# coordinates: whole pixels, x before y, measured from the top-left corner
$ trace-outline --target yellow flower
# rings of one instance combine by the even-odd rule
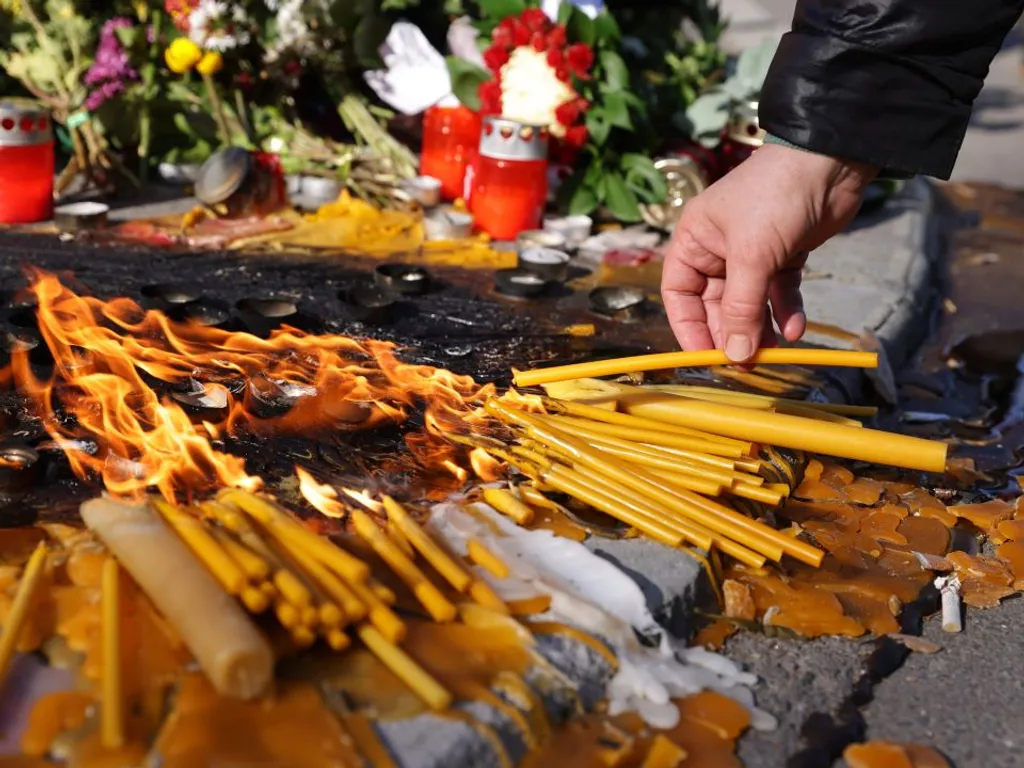
[[[198,64],[204,58],[201,49],[188,38],[181,37],[172,41],[165,52],[165,60],[170,70],[177,74],[185,74]]]
[[[202,57],[200,61],[196,64],[196,70],[202,75],[207,76],[214,75],[222,69],[223,65],[223,59],[220,53],[214,52],[207,52]]]

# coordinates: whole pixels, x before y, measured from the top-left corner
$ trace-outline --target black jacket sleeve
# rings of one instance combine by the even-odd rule
[[[760,97],[760,123],[766,131],[807,150],[899,171],[948,179],[960,148],[973,106],[995,54],[1024,9],[1024,0],[799,0],[791,31],[784,36],[772,64]]]

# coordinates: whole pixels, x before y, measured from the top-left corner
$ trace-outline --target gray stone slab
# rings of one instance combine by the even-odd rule
[[[591,551],[615,564],[635,580],[643,592],[652,614],[677,637],[688,637],[694,630],[694,608],[709,598],[711,594],[706,572],[697,559],[679,550],[645,538],[615,540],[592,536],[584,543]]]

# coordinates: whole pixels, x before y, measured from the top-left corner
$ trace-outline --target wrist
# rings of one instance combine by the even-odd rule
[[[879,177],[883,172],[881,168],[862,162],[829,156],[818,153],[795,144],[773,134],[767,134],[763,148],[770,146],[776,146],[800,152],[817,157],[826,158],[833,162],[832,175],[833,183],[853,187],[862,188]]]

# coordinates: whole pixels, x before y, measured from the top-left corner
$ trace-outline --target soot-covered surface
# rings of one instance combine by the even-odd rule
[[[33,313],[12,304],[12,299],[27,283],[25,267],[35,267],[55,274],[76,293],[107,299],[126,296],[142,303],[147,286],[170,283],[183,286],[231,313],[223,328],[251,330],[235,305],[243,299],[281,297],[299,305],[302,330],[390,340],[402,346],[401,358],[473,376],[477,381],[507,384],[511,366],[524,367],[551,360],[568,362],[603,355],[640,353],[670,344],[665,322],[620,324],[592,314],[586,308],[585,290],[562,289],[555,295],[532,301],[512,300],[493,293],[493,273],[452,268],[430,270],[432,289],[420,296],[402,297],[385,316],[362,320],[339,296],[364,296],[373,290],[373,268],[381,263],[342,256],[247,255],[230,252],[179,253],[127,247],[112,248],[62,242],[50,236],[0,234],[0,315],[3,337],[23,332]],[[311,439],[242,437],[230,440],[224,449],[245,456],[248,472],[271,480],[289,477],[296,463],[316,468],[322,479],[364,485],[375,482],[391,490],[411,482],[410,474],[418,472],[403,453],[403,433],[422,424],[415,414],[405,425],[359,433],[331,431]],[[24,524],[41,513],[58,518],[73,512],[81,498],[97,491],[73,480],[60,449],[50,444],[41,424],[29,416],[19,393],[10,391],[1,396],[0,437],[4,445],[32,446],[41,452],[33,485],[27,492],[0,488],[0,525]],[[566,335],[560,330],[572,323],[595,323],[598,335],[589,339]],[[451,475],[415,484],[444,490],[452,484]],[[288,499],[288,485],[276,489]]]

